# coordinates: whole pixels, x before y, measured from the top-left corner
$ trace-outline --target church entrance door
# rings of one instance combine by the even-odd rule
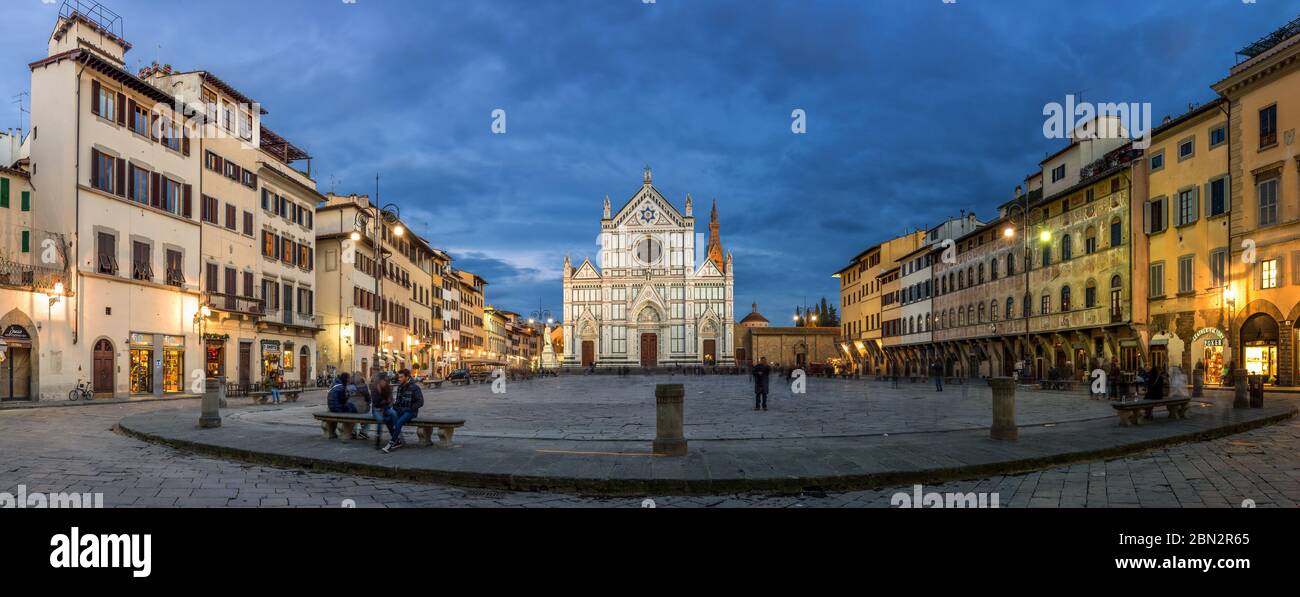
[[[657,356],[658,356],[658,335],[651,333],[641,334],[641,348],[640,352],[641,358],[641,366],[644,368],[654,368],[658,366]]]

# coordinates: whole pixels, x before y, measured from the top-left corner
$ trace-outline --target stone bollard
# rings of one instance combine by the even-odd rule
[[[687,442],[684,437],[683,427],[684,419],[684,386],[680,384],[661,384],[656,386],[656,403],[657,407],[656,438],[653,444],[653,450],[656,455],[679,456],[687,455]]]
[[[220,410],[225,400],[225,389],[224,378],[209,378],[206,382],[205,392],[201,402],[201,415],[199,423],[200,428],[208,429],[221,427],[222,421],[220,414]]]
[[[1239,409],[1250,408],[1247,388],[1248,380],[1247,371],[1240,369],[1235,370],[1233,379],[1235,388],[1234,402],[1233,407]]]
[[[992,390],[993,422],[991,430],[991,438],[997,440],[1014,441],[1018,440],[1018,428],[1015,421],[1015,405],[1016,381],[1008,378],[990,378],[988,382]]]

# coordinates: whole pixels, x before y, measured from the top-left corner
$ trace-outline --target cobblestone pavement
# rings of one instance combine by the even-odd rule
[[[768,413],[753,412],[753,384],[746,375],[589,377],[577,375],[507,383],[502,394],[493,394],[490,384],[425,391],[427,407],[442,416],[464,418],[475,423],[457,435],[493,438],[648,441],[655,438],[655,384],[684,383],[687,392],[685,436],[689,440],[724,439],[765,439],[879,435],[988,428],[991,423],[991,389],[984,383],[947,385],[941,394],[929,383],[904,383],[894,390],[889,383],[816,378],[806,379],[806,394],[794,395],[788,382],[772,379]],[[1083,389],[1071,393],[1019,390],[1016,416],[1021,425],[1070,422],[1114,417],[1112,409],[1103,401],[1087,400]],[[269,412],[248,413],[254,418],[290,424],[315,425],[291,413]]]
[[[360,507],[641,507],[642,499],[593,499],[560,494],[497,492],[291,470],[229,462],[136,441],[111,431],[114,424],[125,415],[167,409],[198,410],[196,400],[29,410],[0,411],[0,492],[16,492],[20,484],[29,492],[103,492],[106,506],[157,507],[340,507],[349,499]],[[1080,464],[1033,473],[926,486],[924,492],[997,492],[1001,507],[1239,507],[1247,498],[1260,507],[1294,507],[1300,500],[1300,421],[1293,421],[1210,442],[1180,446],[1113,461]],[[783,497],[757,496],[672,497],[651,496],[658,507],[890,507],[890,498],[899,492],[912,493],[911,488]]]

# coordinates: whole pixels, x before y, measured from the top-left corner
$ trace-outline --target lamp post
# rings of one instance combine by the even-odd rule
[[[1021,304],[1025,324],[1024,337],[1025,343],[1023,348],[1025,367],[1029,368],[1031,354],[1030,321],[1030,309],[1032,302],[1030,295],[1030,275],[1032,259],[1029,238],[1029,226],[1027,210],[1027,196],[1024,204],[1014,203],[1009,207],[1020,210],[1020,220],[1024,231],[1022,235],[1023,247],[1023,265],[1025,284],[1025,301]],[[1052,238],[1050,231],[1044,229],[1040,235],[1041,242],[1045,244],[1050,243]],[[1015,237],[1016,231],[1014,226],[1008,226],[1004,231],[1004,237],[1009,239]],[[1012,211],[1008,209],[1008,217]]]
[[[376,325],[374,338],[375,362],[377,366],[381,349],[380,338],[383,322],[383,300],[382,281],[385,274],[387,258],[392,254],[384,248],[381,233],[381,226],[393,226],[393,233],[400,238],[406,233],[400,222],[400,211],[396,205],[390,204],[381,209],[368,203],[364,206],[358,206],[358,211],[354,219],[355,227],[361,231],[354,230],[349,237],[355,242],[360,242],[364,233],[369,230],[376,257],[377,270],[374,274],[377,302],[375,311]],[[376,425],[375,447],[380,447],[382,439],[382,425]],[[378,176],[376,182],[376,200],[378,200]],[[373,230],[369,227],[373,224]]]
[[[536,322],[544,321],[543,331],[540,338],[541,344],[541,352],[545,353],[545,348],[549,339],[549,328],[552,324],[554,320],[551,311],[540,306],[539,308],[531,312],[528,321],[529,326],[536,332]],[[540,357],[543,355],[538,355],[539,370],[544,371],[544,364]]]

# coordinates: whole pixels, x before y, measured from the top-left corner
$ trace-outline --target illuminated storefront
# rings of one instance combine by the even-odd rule
[[[163,357],[162,368],[164,393],[179,393],[183,391],[185,378],[184,369],[185,341],[184,337],[167,336],[163,337]]]
[[[264,341],[261,343],[262,353],[262,365],[263,379],[269,379],[272,374],[278,371],[281,365],[281,344],[277,341]]]
[[[1258,313],[1246,321],[1241,330],[1241,340],[1245,357],[1245,369],[1249,375],[1267,375],[1266,383],[1276,383],[1278,371],[1279,326],[1277,321],[1267,314]]]
[[[129,355],[130,361],[129,380],[131,394],[152,394],[154,386],[154,336],[147,334],[132,333],[130,339]]]

